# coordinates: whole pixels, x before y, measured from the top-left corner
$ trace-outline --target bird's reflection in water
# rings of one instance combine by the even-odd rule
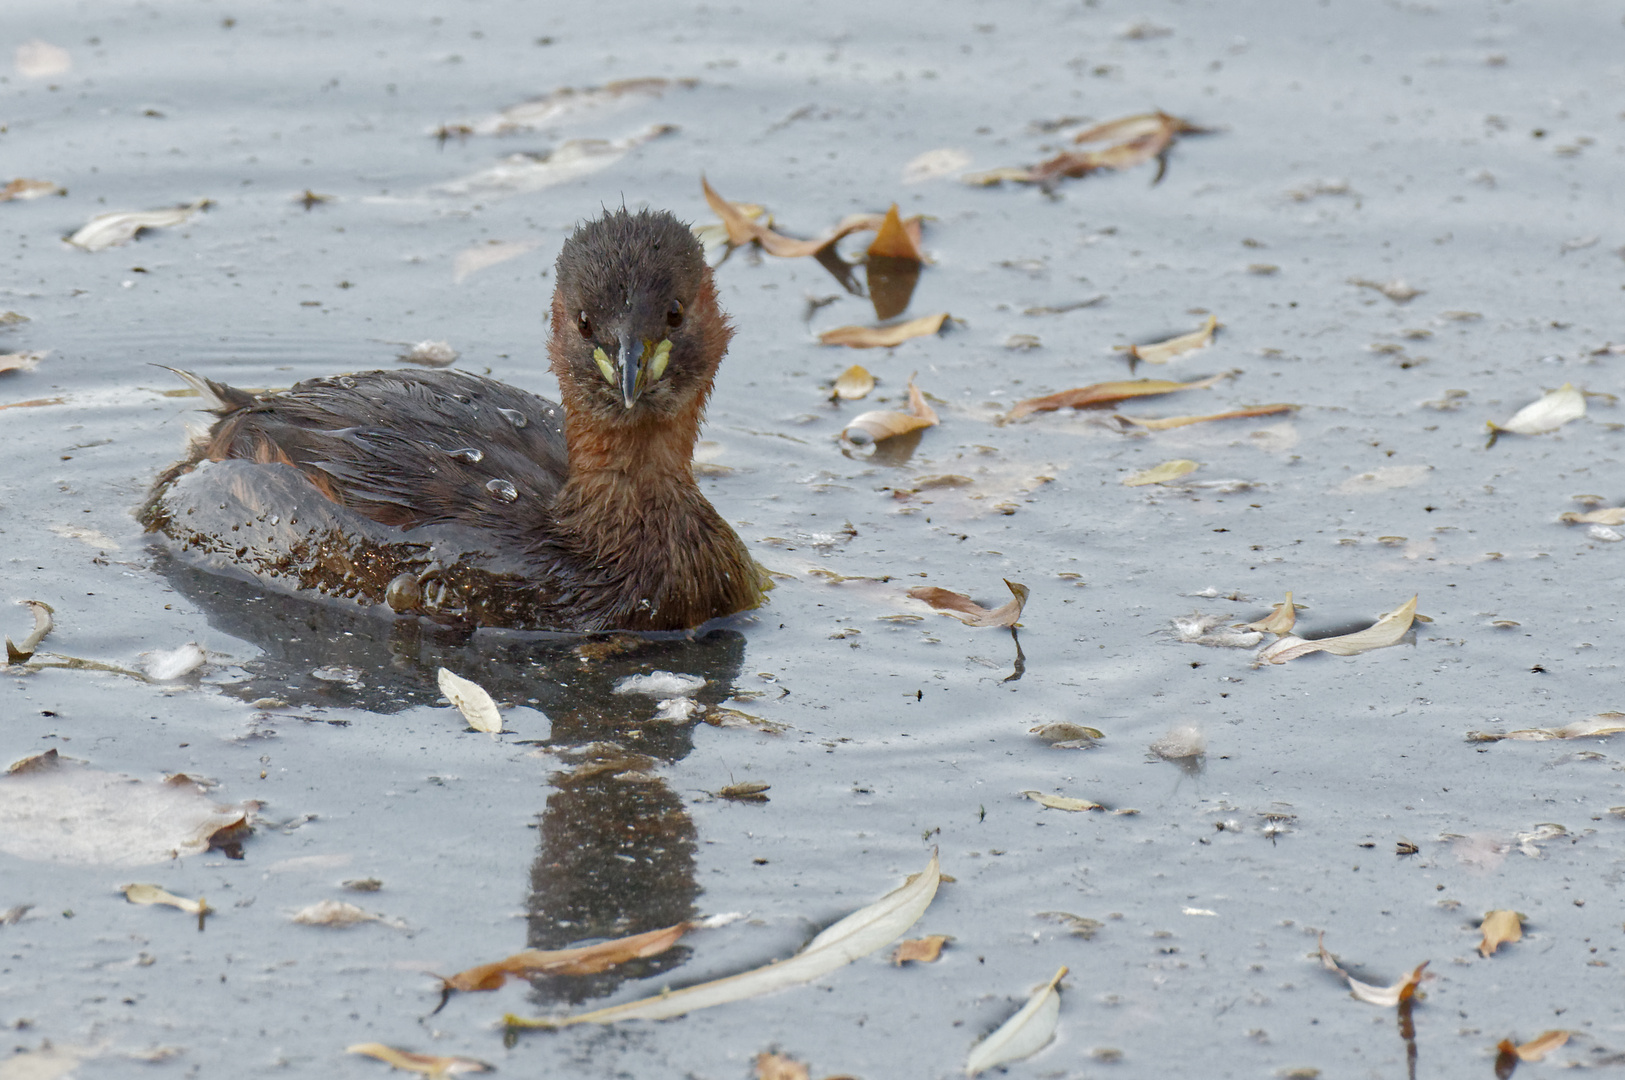
[[[346,707],[387,714],[415,706],[445,704],[435,680],[441,665],[483,685],[495,698],[538,707],[553,721],[550,737],[540,742],[559,762],[539,818],[539,850],[529,870],[525,948],[552,949],[669,926],[696,915],[695,831],[681,797],[657,773],[662,764],[682,759],[692,748],[692,720],[653,721],[657,700],[644,694],[617,694],[614,687],[628,676],[664,671],[702,677],[706,683],[693,697],[701,707],[728,699],[744,662],[745,637],[736,630],[716,629],[700,634],[577,636],[450,632],[414,619],[396,620],[277,594],[161,559],[160,567],[176,590],[203,609],[216,630],[254,643],[264,654],[240,665],[248,677],[221,689],[246,701],[275,697],[289,708]],[[682,946],[596,975],[540,978],[535,982],[537,1003],[578,1002],[610,993],[623,981],[673,969],[688,955]],[[490,955],[469,958],[470,967],[520,950],[517,942],[492,942]],[[473,834],[475,823],[447,823],[447,841]]]

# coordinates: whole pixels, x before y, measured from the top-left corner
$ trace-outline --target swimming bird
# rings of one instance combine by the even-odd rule
[[[178,370],[217,418],[182,460],[161,474],[139,516],[149,529],[165,534],[190,562],[293,592],[310,593],[457,625],[572,631],[683,629],[760,604],[766,580],[738,536],[701,493],[692,474],[692,454],[706,405],[732,332],[696,237],[669,212],[620,209],[578,227],[557,259],[548,351],[561,405],[492,379],[454,371],[372,371],[302,381],[288,390],[256,394]]]

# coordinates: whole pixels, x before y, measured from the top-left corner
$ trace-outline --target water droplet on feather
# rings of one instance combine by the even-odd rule
[[[512,483],[504,479],[491,479],[485,485],[487,491],[500,501],[510,503],[516,501],[519,496],[517,491]]]

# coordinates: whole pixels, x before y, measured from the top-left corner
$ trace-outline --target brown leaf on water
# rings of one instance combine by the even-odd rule
[[[946,313],[937,313],[882,327],[848,326],[835,328],[821,333],[819,337],[820,343],[826,345],[838,345],[856,348],[893,347],[915,337],[931,336],[937,334],[950,316]]]
[[[925,427],[938,426],[939,419],[915,384],[912,375],[908,384],[908,411],[878,410],[860,414],[842,432],[841,438],[855,446],[863,446]]]
[[[351,1045],[345,1049],[347,1053],[369,1056],[386,1063],[397,1069],[436,1078],[473,1073],[492,1072],[494,1068],[485,1062],[466,1057],[429,1055],[406,1051],[374,1042]]]
[[[687,89],[698,85],[698,80],[643,77],[614,81],[601,86],[581,88],[563,87],[536,99],[511,106],[498,113],[480,119],[442,125],[430,130],[429,134],[441,139],[477,135],[506,135],[533,131],[590,114],[599,115],[645,100],[659,99],[670,89]]]
[[[1523,917],[1513,910],[1494,910],[1486,914],[1480,926],[1482,939],[1478,947],[1481,956],[1488,957],[1494,954],[1501,945],[1521,941],[1523,934],[1522,929]]]
[[[919,247],[919,218],[913,219],[915,227],[912,233],[905,226],[899,215],[897,204],[893,203],[886,213],[874,239],[867,250],[867,256],[898,258],[923,263],[925,259]]]
[[[874,376],[860,365],[852,365],[838,376],[833,385],[834,397],[843,400],[859,400],[868,395],[874,388],[876,384]]]
[[[807,1066],[788,1057],[777,1053],[763,1052],[757,1056],[754,1063],[756,1080],[809,1080],[810,1074]]]
[[[503,986],[509,977],[527,978],[538,975],[581,975],[596,974],[632,960],[657,955],[668,950],[695,925],[690,922],[683,922],[665,928],[591,945],[559,950],[526,950],[499,961],[474,967],[443,980],[446,989],[471,992],[495,990]]]
[[[33,399],[0,405],[0,409],[39,407],[59,405],[65,403],[66,397],[57,397]]]
[[[1089,800],[1048,794],[1034,790],[1028,790],[1021,793],[1043,807],[1072,812],[1081,812],[1106,809],[1103,805]]]
[[[858,214],[845,217],[830,234],[818,239],[801,240],[779,234],[747,213],[746,204],[733,203],[722,197],[702,175],[702,190],[708,204],[725,226],[729,247],[737,247],[756,242],[770,255],[789,258],[815,256],[848,234],[864,231],[881,231],[889,215],[873,214]],[[900,222],[906,236],[911,241],[916,257],[925,260],[919,254],[921,218],[916,216]]]
[[[1349,284],[1377,291],[1397,303],[1404,304],[1422,294],[1424,290],[1413,288],[1400,279],[1384,283],[1362,278],[1349,278]]]
[[[1149,379],[1111,381],[1067,390],[1048,395],[1016,402],[1004,419],[1008,421],[1020,419],[1031,414],[1069,408],[1079,409],[1091,406],[1109,404],[1137,397],[1159,395],[1185,390],[1210,388],[1231,373],[1226,373],[1190,382]]]
[[[1297,411],[1301,406],[1289,403],[1276,403],[1215,414],[1158,418],[1140,418],[1117,414],[1115,418],[1120,421],[1150,430],[1166,430],[1206,422],[1274,415]]]
[[[34,620],[33,628],[20,645],[14,644],[8,635],[5,639],[7,664],[23,663],[30,659],[37,647],[54,627],[53,615],[55,610],[44,602],[32,600],[21,600],[18,604],[29,608]]]
[[[1256,663],[1280,664],[1311,653],[1324,651],[1343,656],[1351,656],[1397,644],[1410,629],[1416,618],[1417,597],[1413,596],[1404,604],[1379,618],[1371,627],[1354,633],[1312,640],[1306,640],[1289,634],[1279,638],[1258,653]]]
[[[1160,163],[1153,184],[1163,177],[1167,152],[1180,134],[1204,134],[1207,130],[1160,111],[1126,117],[1092,126],[1074,137],[1074,143],[1111,142],[1101,149],[1065,152],[1034,166],[1015,168],[1006,167],[964,176],[962,181],[977,186],[990,186],[1006,181],[1039,184],[1048,188],[1061,178],[1078,178],[1100,170],[1122,171],[1155,159]]]
[[[1220,326],[1215,316],[1210,315],[1202,327],[1195,331],[1148,345],[1117,346],[1116,350],[1128,353],[1134,359],[1155,364],[1163,364],[1188,353],[1211,346],[1216,329]]]
[[[1325,948],[1322,933],[1320,937],[1319,954],[1323,966],[1345,980],[1353,996],[1362,1001],[1382,1006],[1397,1006],[1403,1001],[1415,999],[1420,982],[1432,977],[1424,972],[1429,962],[1425,961],[1399,982],[1389,986],[1379,986],[1362,982],[1354,978],[1342,968]]]
[[[1523,729],[1505,733],[1484,731],[1472,731],[1467,734],[1468,741],[1481,742],[1492,742],[1504,740],[1519,741],[1537,741],[1599,737],[1605,737],[1625,732],[1625,713],[1615,712],[1605,712],[1556,728]]]
[[[162,905],[171,906],[197,917],[199,931],[203,930],[205,917],[214,911],[201,896],[195,900],[176,896],[156,885],[148,884],[129,884],[119,888],[130,903],[146,905]]]
[[[906,593],[909,597],[923,601],[934,609],[958,619],[966,625],[974,627],[1016,627],[1029,594],[1028,587],[1005,579],[1005,583],[1015,598],[996,609],[989,610],[962,595],[940,587],[926,586],[912,588]]]
[[[896,967],[908,962],[934,963],[939,957],[943,946],[952,939],[945,935],[933,935],[918,939],[901,941],[893,953],[892,962]]]
[[[12,180],[0,189],[0,202],[29,200],[50,195],[66,195],[66,189],[55,182],[22,178]]]
[[[738,801],[745,801],[764,802],[768,801],[767,791],[771,790],[771,785],[763,782],[747,782],[731,784],[713,793],[716,797]]]
[[[1564,1030],[1548,1030],[1529,1042],[1519,1045],[1514,1045],[1510,1039],[1502,1041],[1497,1048],[1503,1055],[1514,1055],[1519,1062],[1540,1062],[1550,1053],[1566,1044],[1572,1032]]]

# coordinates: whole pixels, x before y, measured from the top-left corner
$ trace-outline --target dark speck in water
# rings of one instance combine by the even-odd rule
[[[487,482],[485,487],[494,497],[503,502],[515,502],[518,497],[518,492],[512,483],[504,479],[492,479]]]

